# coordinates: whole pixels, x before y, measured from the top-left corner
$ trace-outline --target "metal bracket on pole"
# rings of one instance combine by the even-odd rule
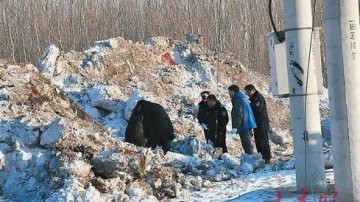
[[[309,138],[309,135],[307,131],[304,131],[303,136],[303,140],[306,142],[308,142]]]

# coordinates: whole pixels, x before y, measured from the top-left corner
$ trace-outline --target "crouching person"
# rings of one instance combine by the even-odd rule
[[[171,142],[175,137],[173,127],[170,119],[163,107],[161,105],[144,100],[140,100],[135,107],[130,118],[128,125],[125,132],[125,141],[140,146],[145,146],[154,149],[158,146],[161,146],[165,153],[171,149]]]
[[[137,105],[136,106],[133,110],[127,125],[125,133],[125,142],[128,142],[134,144],[138,146],[145,146],[146,140],[143,129],[143,116],[140,112],[140,107],[141,106]]]
[[[208,124],[208,132],[209,138],[213,143],[214,147],[218,147],[222,148],[223,153],[227,153],[228,152],[226,144],[226,126],[229,122],[228,115],[226,108],[223,106],[221,104],[214,95],[213,96],[212,94],[207,97],[207,101],[208,107],[205,113],[206,121]]]

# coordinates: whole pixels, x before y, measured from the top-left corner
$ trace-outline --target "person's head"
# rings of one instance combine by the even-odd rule
[[[239,87],[236,85],[231,85],[228,89],[228,90],[229,95],[232,99],[236,93],[239,92]]]
[[[249,84],[247,85],[246,85],[244,89],[245,89],[246,93],[249,97],[251,97],[255,94],[256,90],[255,86],[253,84]]]
[[[215,95],[211,94],[207,97],[207,103],[210,108],[214,107],[217,103],[217,99]]]
[[[209,96],[210,92],[208,91],[202,91],[204,92],[200,92],[202,93],[200,94],[203,101],[206,101],[208,96]]]

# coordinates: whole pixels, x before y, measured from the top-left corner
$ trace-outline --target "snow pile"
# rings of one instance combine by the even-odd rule
[[[218,55],[196,43],[184,43],[161,37],[148,39],[145,44],[133,43],[119,37],[97,42],[90,49],[83,52],[74,52],[64,53],[54,46],[49,46],[38,60],[36,69],[32,64],[24,67],[12,65],[5,61],[0,61],[0,181],[0,196],[11,200],[82,201],[154,201],[179,197],[193,190],[199,191],[213,187],[215,182],[221,182],[233,179],[240,179],[248,174],[267,169],[260,155],[242,155],[240,139],[226,138],[230,154],[223,154],[210,144],[205,143],[203,132],[196,119],[197,107],[200,91],[209,90],[216,94],[227,109],[231,110],[231,104],[227,92],[227,86],[236,83],[241,87],[253,82],[264,90],[268,84],[265,77],[252,72],[244,67],[228,53]],[[124,136],[125,127],[133,109],[139,99],[146,99],[161,104],[169,114],[175,129],[176,139],[172,144],[172,151],[164,155],[161,151],[138,147],[120,141]],[[287,112],[286,103],[266,96],[270,112],[277,112],[272,124],[271,145],[275,158],[290,160],[292,153],[290,134],[287,130]],[[294,168],[290,165],[280,165],[276,170]]]
[[[219,151],[215,149],[211,145],[201,141],[192,135],[182,140],[174,141],[172,147],[175,153],[167,154],[170,155],[170,164],[177,168],[181,169],[182,172],[187,175],[198,176],[210,181],[219,181],[228,180],[232,178],[235,178],[243,174],[249,174],[261,169],[265,168],[265,163],[260,154],[249,155],[245,154],[241,155],[240,160],[227,153],[223,154]]]
[[[95,42],[91,48],[81,53],[71,52],[58,54],[57,48],[48,48],[38,62],[38,70],[45,75],[47,64],[53,64],[53,69],[62,69],[61,73],[52,76],[50,81],[77,103],[79,107],[89,115],[99,124],[110,131],[116,137],[122,139],[126,125],[132,109],[138,100],[144,98],[158,103],[164,106],[174,124],[176,135],[181,138],[185,134],[202,136],[202,132],[196,120],[197,106],[199,99],[199,93],[205,89],[215,93],[228,110],[232,109],[226,87],[236,82],[240,87],[255,81],[261,86],[268,86],[265,76],[258,75],[243,67],[239,61],[228,55],[218,55],[204,48],[199,44],[188,44],[162,37],[156,37],[145,40],[146,45],[136,44],[119,37],[102,41]],[[269,96],[269,108],[274,109],[279,117],[273,119],[282,123],[273,126],[280,134],[284,134],[283,141],[285,145],[289,140],[290,134],[285,131],[287,117],[282,104]],[[55,55],[57,60],[53,62]],[[238,80],[239,75],[242,79]]]
[[[176,118],[178,109],[182,103],[173,103],[179,98],[178,95],[183,95],[182,99],[187,102],[191,99],[198,99],[198,94],[201,90],[201,83],[207,83],[214,89],[214,82],[213,77],[214,71],[214,67],[207,62],[197,59],[193,53],[185,46],[178,45],[172,50],[168,52],[175,57],[176,68],[170,68],[164,65],[158,64],[158,61],[149,61],[151,66],[146,72],[141,72],[148,74],[143,78],[138,78],[139,74],[135,74],[136,69],[134,62],[124,58],[125,61],[117,61],[113,63],[127,66],[133,74],[130,80],[125,85],[121,86],[115,83],[120,79],[128,80],[130,79],[120,72],[118,77],[110,79],[104,78],[109,70],[108,57],[118,54],[128,54],[129,50],[122,46],[130,46],[129,49],[134,49],[135,44],[130,43],[120,38],[116,38],[107,40],[96,42],[93,47],[83,53],[85,59],[76,58],[79,55],[69,53],[64,55],[58,56],[58,49],[55,49],[50,46],[38,62],[38,70],[46,76],[50,64],[54,65],[53,69],[59,68],[64,69],[61,73],[54,75],[50,78],[52,82],[72,99],[88,114],[98,123],[113,133],[115,137],[123,137],[127,121],[130,116],[132,110],[138,100],[144,98],[155,101],[164,98],[153,94],[157,92],[149,91],[149,85],[168,85],[167,90],[175,89],[162,104],[173,114],[172,118],[177,122]],[[141,45],[142,52],[150,47]],[[152,86],[162,90],[166,90],[159,86]],[[58,60],[54,62],[53,60],[56,55]],[[142,54],[152,55],[147,52]],[[193,103],[186,103],[194,105],[194,102],[189,101]],[[149,84],[151,80],[155,83]]]
[[[295,163],[293,159],[289,160],[284,162],[280,161],[275,162],[272,166],[272,168],[274,171],[285,170],[291,170],[295,169]]]
[[[249,155],[245,153],[243,154],[242,154],[240,159],[241,161],[241,167],[242,169],[245,173],[246,174],[252,173],[255,170],[257,170],[264,167],[265,162],[264,161],[259,154]]]
[[[212,181],[222,181],[238,176],[240,163],[237,159],[228,154],[222,155],[210,145],[205,143],[199,138],[179,132],[178,136],[186,137],[173,143],[173,150],[180,153],[169,152],[166,156],[161,151],[138,147],[112,139],[113,133],[98,125],[99,120],[93,118],[79,108],[83,100],[101,114],[108,111],[112,114],[121,114],[126,126],[126,119],[137,100],[144,96],[137,92],[130,93],[127,103],[111,98],[119,95],[112,85],[100,85],[88,87],[88,93],[82,94],[82,89],[72,94],[66,94],[60,91],[35,71],[32,66],[22,67],[5,64],[0,68],[3,74],[0,92],[6,99],[0,101],[2,107],[0,115],[0,185],[1,193],[5,198],[18,201],[27,200],[65,201],[76,200],[86,201],[117,200],[142,200],[155,201],[159,199],[179,197],[184,190],[197,190],[211,186]],[[192,105],[189,109],[184,110],[182,120],[192,112]],[[179,99],[185,105],[189,105],[190,99]],[[113,108],[103,108],[104,102],[109,102]],[[109,114],[104,116],[112,118]]]
[[[71,180],[65,182],[65,188],[53,193],[50,199],[63,200],[69,200],[72,198],[90,198],[91,201],[102,200],[115,200],[119,197],[123,199],[130,199],[135,201],[149,199],[157,202],[157,198],[162,199],[166,197],[176,197],[182,185],[180,184],[183,175],[172,168],[165,165],[164,155],[159,151],[154,152],[148,149],[137,148],[132,146],[121,145],[120,148],[102,152],[96,155],[87,162],[77,160],[68,164],[68,169],[71,174]]]
[[[40,141],[40,145],[44,146],[45,147],[55,147],[55,143],[59,141],[63,136],[63,125],[60,118],[58,118],[52,122],[50,126],[46,129],[44,131],[41,135]]]
[[[212,146],[204,142],[203,142],[195,136],[189,136],[182,140],[175,140],[172,144],[172,151],[186,155],[193,156],[199,156],[201,157],[206,155],[210,155],[215,152]]]
[[[60,54],[60,50],[55,45],[51,45],[47,48],[46,48],[43,54],[38,61],[37,66],[39,69],[43,74],[45,78],[51,78],[61,72],[59,69],[59,65],[57,65],[57,60]]]
[[[32,66],[28,66],[22,67],[1,62],[0,63],[0,72],[2,79],[0,83],[0,93],[4,95],[5,99],[1,100],[0,124],[0,194],[7,198],[15,201],[44,200],[54,191],[60,189],[63,185],[68,172],[61,158],[63,156],[69,158],[67,151],[58,148],[60,142],[65,141],[69,138],[75,140],[77,136],[81,141],[71,144],[75,147],[82,148],[89,137],[93,141],[97,141],[96,146],[92,145],[94,152],[105,145],[111,143],[108,135],[95,124],[68,99],[63,94],[59,94],[45,79],[36,72]],[[83,154],[79,152],[71,152],[71,156],[75,153],[81,159]],[[99,141],[100,137],[103,142]]]

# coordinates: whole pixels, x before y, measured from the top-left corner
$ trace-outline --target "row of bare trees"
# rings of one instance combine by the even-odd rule
[[[206,46],[212,49],[234,52],[243,64],[263,72],[268,72],[267,48],[265,34],[272,30],[268,13],[268,2],[264,0],[0,0],[0,58],[9,58],[17,62],[34,62],[45,47],[52,43],[56,45],[65,51],[74,50],[83,50],[93,43],[94,41],[119,36],[136,41],[141,41],[148,37],[161,35],[172,37],[176,39],[183,39],[186,33],[200,34],[204,36]],[[273,5],[274,20],[281,29],[282,23],[282,9],[281,0],[274,0]]]

